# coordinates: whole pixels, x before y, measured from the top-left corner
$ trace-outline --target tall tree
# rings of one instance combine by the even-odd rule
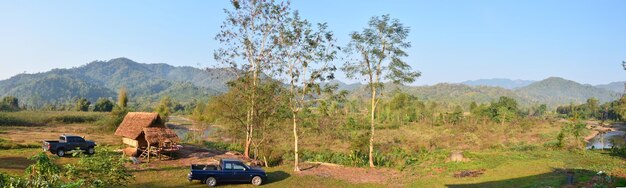
[[[163,96],[165,97],[162,97],[159,103],[155,109],[155,113],[156,111],[164,121],[167,121],[170,114],[172,104],[171,97],[167,96]]]
[[[113,108],[114,104],[109,100],[105,98],[101,98],[97,100],[94,106],[94,110],[92,111],[101,112],[111,112]]]
[[[319,84],[320,81],[333,78],[332,72],[336,68],[328,63],[335,58],[337,52],[334,44],[335,40],[332,32],[328,31],[326,23],[317,24],[317,28],[314,28],[306,19],[302,19],[297,11],[296,11],[288,17],[280,28],[280,35],[278,39],[280,46],[278,50],[281,64],[280,70],[284,70],[284,75],[289,85],[289,107],[292,113],[292,119],[294,142],[294,171],[300,171],[298,166],[299,162],[298,151],[298,133],[297,129],[298,125],[299,113],[303,108],[306,108],[315,97],[312,93],[319,95],[321,90]]]
[[[351,40],[347,46],[346,51],[351,58],[345,63],[342,69],[346,74],[348,78],[363,80],[367,82],[371,93],[370,121],[371,125],[369,155],[369,163],[370,167],[374,167],[373,156],[374,135],[375,125],[375,110],[384,85],[383,81],[389,80],[397,84],[413,82],[416,78],[420,76],[420,73],[412,70],[411,66],[401,59],[409,55],[404,51],[411,46],[407,39],[409,28],[405,26],[396,19],[391,19],[389,15],[384,15],[380,17],[376,16],[371,18],[367,26],[363,31],[351,33]]]
[[[128,99],[127,92],[125,87],[121,87],[118,93],[118,105],[121,109],[125,109],[127,107]]]
[[[91,104],[86,98],[81,98],[77,100],[75,104],[75,110],[78,111],[88,111]]]
[[[244,157],[249,158],[250,146],[252,142],[254,130],[258,125],[257,116],[257,112],[258,106],[257,102],[260,78],[267,70],[271,70],[275,62],[275,57],[272,53],[278,48],[274,40],[278,37],[279,31],[279,26],[285,19],[288,12],[289,3],[279,2],[272,0],[232,0],[232,10],[225,9],[226,17],[221,27],[221,31],[216,35],[215,39],[221,43],[222,47],[214,52],[214,58],[221,63],[230,66],[235,73],[240,77],[250,75],[251,78],[246,86],[242,97],[247,101],[246,126],[246,139],[244,145]]]

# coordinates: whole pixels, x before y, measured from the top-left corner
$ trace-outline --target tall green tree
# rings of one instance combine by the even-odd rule
[[[412,45],[406,40],[410,30],[396,19],[392,19],[389,15],[384,15],[380,17],[376,16],[371,18],[366,28],[360,32],[354,32],[350,34],[351,40],[347,46],[346,51],[351,58],[345,63],[342,69],[346,74],[348,78],[356,79],[367,82],[371,93],[370,122],[370,132],[369,163],[370,167],[374,167],[373,156],[375,132],[375,111],[384,85],[384,81],[388,80],[397,84],[413,82],[416,78],[420,76],[420,73],[412,70],[411,66],[401,59],[409,55],[404,51]]]
[[[88,111],[91,104],[92,103],[85,98],[80,98],[75,102],[75,107],[73,108],[77,111]]]
[[[123,120],[126,115],[129,111],[128,104],[129,99],[126,90],[127,89],[123,87],[121,88],[120,88],[118,92],[117,105],[114,106],[112,111],[111,112],[109,117],[105,123],[106,126],[108,130],[115,130],[117,127]]]
[[[94,105],[94,110],[92,111],[99,112],[110,112],[113,110],[114,104],[109,100],[105,98],[99,98]]]
[[[335,57],[337,52],[334,45],[335,39],[332,32],[328,31],[326,23],[317,24],[316,28],[307,20],[300,17],[300,13],[295,10],[283,23],[280,27],[280,34],[278,39],[279,47],[279,55],[284,77],[289,84],[289,106],[292,113],[292,119],[294,143],[294,171],[300,171],[298,166],[299,162],[298,151],[298,124],[300,111],[310,105],[316,95],[310,95],[313,93],[319,95],[321,92],[319,82],[328,79],[332,79],[335,67],[329,64]]]
[[[128,101],[128,97],[125,86],[119,89],[118,94],[118,100],[117,104],[119,108],[126,109],[127,107]]]
[[[20,109],[19,106],[18,98],[17,98],[13,96],[5,96],[0,103],[0,111],[16,111]]]
[[[223,46],[214,52],[214,58],[222,64],[228,65],[238,77],[249,77],[252,79],[244,79],[248,81],[241,98],[246,101],[246,105],[248,109],[246,116],[246,139],[244,145],[244,157],[249,158],[250,146],[252,143],[255,127],[259,126],[258,116],[257,112],[259,107],[257,103],[258,93],[260,82],[260,78],[264,73],[269,74],[268,70],[272,70],[276,61],[276,56],[272,53],[278,48],[278,44],[274,40],[278,38],[280,26],[287,16],[289,9],[289,3],[281,2],[277,2],[273,0],[262,1],[256,0],[231,0],[232,9],[225,9],[226,17],[215,39],[221,43]]]
[[[172,105],[171,97],[167,96],[163,96],[165,97],[162,97],[159,103],[155,109],[155,113],[156,111],[164,121],[167,121],[170,114],[171,113]]]

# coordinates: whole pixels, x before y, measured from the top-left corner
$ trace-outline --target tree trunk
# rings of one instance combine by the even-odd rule
[[[256,93],[258,78],[258,73],[259,65],[255,64],[254,63],[253,72],[252,95],[250,99],[251,103],[250,104],[250,108],[248,113],[247,126],[246,142],[244,148],[244,157],[249,160],[250,146],[252,141],[253,131],[253,125],[255,121],[255,117],[256,99]]]
[[[369,166],[371,167],[375,167],[373,160],[373,148],[375,124],[375,108],[376,90],[374,86],[372,86],[371,108],[371,132],[370,136],[369,155]]]
[[[292,114],[293,122],[293,126],[294,144],[294,171],[298,172],[299,170],[300,172],[299,165],[298,146],[298,141],[297,126],[296,113],[294,113]]]
[[[249,153],[251,142],[251,137],[252,137],[250,129],[251,125],[250,123],[251,121],[251,112],[252,110],[250,109],[247,114],[246,131],[246,137],[244,145],[244,157],[247,159],[249,159]]]

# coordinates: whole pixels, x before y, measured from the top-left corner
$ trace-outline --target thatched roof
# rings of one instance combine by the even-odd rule
[[[115,135],[124,137],[136,140],[142,133],[144,128],[151,127],[164,127],[164,124],[158,113],[142,112],[129,112],[125,117],[121,124],[118,127],[115,133]]]
[[[154,143],[171,142],[176,143],[174,142],[179,142],[180,140],[175,132],[170,129],[163,127],[150,127],[146,128],[143,128],[145,135],[146,140],[150,143]]]

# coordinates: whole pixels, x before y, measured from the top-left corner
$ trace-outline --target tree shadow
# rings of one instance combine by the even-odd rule
[[[511,187],[511,185],[515,185],[515,187],[593,187],[594,183],[604,183],[607,187],[626,186],[626,177],[611,177],[612,182],[606,183],[606,176],[598,175],[598,172],[584,169],[565,169],[555,168],[552,172],[530,176],[502,180],[477,183],[459,184],[448,184],[445,186],[452,188],[471,188],[478,187],[482,188],[489,187]],[[568,176],[573,175],[573,184],[569,184],[568,177]]]
[[[271,172],[267,173],[268,179],[267,183],[265,184],[271,184],[277,182],[279,182],[288,178],[291,176],[290,174],[284,171],[273,171],[275,172]]]

